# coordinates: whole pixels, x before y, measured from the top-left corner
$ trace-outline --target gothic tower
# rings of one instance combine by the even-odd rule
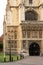
[[[4,19],[3,28],[4,38],[3,42],[3,46],[4,52],[8,54],[10,51],[10,47],[11,49],[11,53],[14,54],[15,53],[20,54],[22,52],[28,53],[28,55],[35,56],[33,55],[38,56],[39,56],[43,54],[43,0],[7,0],[6,14]]]

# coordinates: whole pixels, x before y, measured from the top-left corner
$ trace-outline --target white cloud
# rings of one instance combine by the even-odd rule
[[[7,1],[8,0],[0,0],[0,37],[3,33],[3,24],[5,12]]]

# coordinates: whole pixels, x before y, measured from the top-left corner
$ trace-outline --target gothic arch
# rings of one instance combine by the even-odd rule
[[[32,42],[29,47],[29,55],[34,56],[39,56],[40,54],[40,47],[38,43],[34,42]]]
[[[27,10],[25,13],[25,20],[30,20],[31,21],[38,20],[38,15],[36,11],[32,10]]]

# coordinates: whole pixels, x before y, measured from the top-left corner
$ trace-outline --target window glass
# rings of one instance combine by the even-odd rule
[[[32,4],[32,0],[29,0],[29,3]]]
[[[27,38],[30,38],[30,31],[27,31]]]
[[[22,37],[25,38],[26,38],[26,31],[24,29],[22,32]]]
[[[39,38],[42,38],[42,31],[39,31]]]
[[[14,31],[14,39],[17,39],[17,31]]]
[[[38,16],[36,12],[34,11],[26,11],[25,14],[25,20],[30,20],[30,21],[34,20],[38,20]]]
[[[22,41],[23,49],[27,48],[26,47],[26,40],[24,40]]]
[[[17,41],[14,41],[14,48],[17,48]]]
[[[32,38],[37,38],[38,36],[38,32],[36,31],[32,31]]]

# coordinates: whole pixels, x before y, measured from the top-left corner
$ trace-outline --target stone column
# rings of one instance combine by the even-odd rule
[[[19,26],[18,29],[18,45],[17,43],[18,47],[18,52],[20,53],[21,52],[22,40],[22,33],[21,26]]]

